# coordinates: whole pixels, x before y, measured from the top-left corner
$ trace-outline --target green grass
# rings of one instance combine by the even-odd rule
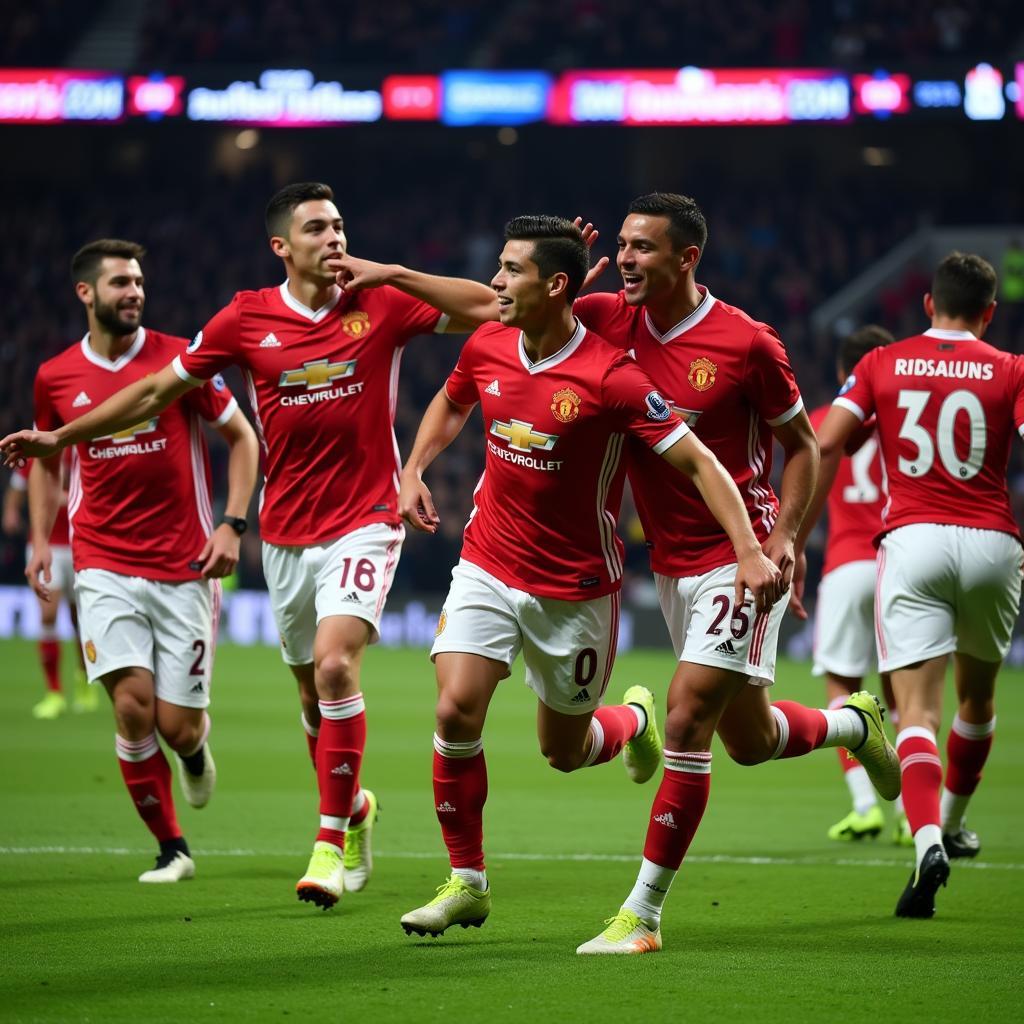
[[[884,842],[840,847],[825,840],[825,829],[847,809],[834,753],[744,770],[716,749],[710,809],[668,901],[662,954],[635,958],[577,958],[573,948],[597,932],[632,887],[655,783],[633,787],[618,764],[559,776],[537,754],[534,701],[516,672],[495,697],[485,741],[491,783],[485,830],[495,910],[483,930],[455,930],[439,940],[408,939],[397,924],[400,914],[428,898],[447,873],[430,791],[433,676],[424,653],[371,650],[365,666],[370,736],[363,777],[382,799],[376,872],[370,886],[325,914],[295,900],[292,887],[305,866],[316,823],[315,789],[290,678],[272,650],[223,647],[218,651],[212,742],[221,778],[209,809],[178,808],[197,863],[196,881],[168,887],[141,887],[134,878],[152,863],[153,843],[132,810],[116,768],[109,712],[38,723],[27,714],[40,689],[33,645],[0,641],[0,1009],[0,1019],[18,1021],[265,1021],[283,1019],[389,1021],[753,1021],[1018,1019],[1024,901],[1024,808],[1018,788],[1024,766],[1024,673],[1007,671],[1001,681],[999,735],[969,821],[983,838],[982,865],[956,865],[934,921],[897,921],[891,912],[909,872],[909,854]],[[641,653],[620,659],[614,694],[633,681],[647,681],[662,695],[673,664],[666,653]],[[776,694],[818,704],[821,690],[802,664],[782,664]]]

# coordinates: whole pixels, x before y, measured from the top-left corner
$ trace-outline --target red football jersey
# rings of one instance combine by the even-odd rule
[[[436,309],[388,286],[343,296],[341,292],[315,313],[292,296],[284,282],[280,287],[237,293],[232,302],[213,317],[174,364],[181,378],[199,383],[232,363],[243,369],[265,456],[265,483],[261,499],[260,524],[262,539],[282,546],[321,543],[371,523],[398,523],[397,500],[400,459],[393,429],[400,359],[405,345],[414,335],[443,329],[448,321]]]
[[[513,587],[537,596],[569,600],[589,600],[618,590],[622,582],[623,546],[615,530],[624,479],[622,456],[624,435],[631,435],[656,458],[689,431],[683,422],[673,414],[645,373],[618,349],[580,325],[562,350],[534,364],[529,360],[519,330],[491,322],[479,328],[470,338],[445,386],[451,400],[463,406],[481,402],[486,440],[485,470],[474,494],[474,510],[465,531],[462,557]]]
[[[863,420],[875,414],[889,488],[889,503],[883,513],[883,533],[911,523],[953,524],[1020,535],[1010,507],[1006,478],[1010,441],[1015,431],[1024,431],[1024,364],[1019,357],[1000,351],[964,331],[930,329],[924,333],[869,352],[857,365],[835,402]]]
[[[822,573],[826,574],[849,562],[875,559],[874,539],[880,528],[882,512],[887,497],[883,465],[879,453],[877,433],[873,431],[852,456],[843,455],[828,498],[828,534]],[[831,406],[822,406],[810,413],[811,425],[818,431]]]
[[[65,449],[61,456],[61,466],[60,473],[62,496],[62,501],[56,516],[49,540],[51,546],[67,547],[70,543],[70,531],[67,510],[67,502],[71,465],[71,452]],[[24,465],[14,470],[10,483],[15,490],[26,491],[29,473],[32,460],[27,460]]]
[[[72,451],[68,506],[75,572],[92,567],[155,580],[182,581],[201,577],[193,565],[213,528],[208,451],[198,418],[220,426],[232,416],[238,406],[221,378],[217,378],[202,389],[180,398],[156,417],[109,435],[76,445]],[[187,344],[186,340],[140,327],[134,344],[114,362],[102,357],[89,346],[89,335],[40,367],[34,384],[37,428],[49,431],[72,421],[128,385],[165,367]]]
[[[703,299],[695,311],[663,335],[655,328],[644,308],[627,305],[623,292],[589,294],[577,300],[574,308],[584,323],[620,347],[629,351],[676,411],[714,453],[737,484],[759,541],[765,541],[775,521],[779,504],[769,482],[772,460],[772,427],[787,422],[804,408],[783,344],[772,329],[717,299],[702,287]],[[643,446],[630,446],[629,477],[655,572],[674,577],[697,575],[736,561],[734,547],[691,481],[679,475]]]

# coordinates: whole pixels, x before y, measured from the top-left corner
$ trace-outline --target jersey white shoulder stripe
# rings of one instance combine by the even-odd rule
[[[788,409],[780,415],[774,418],[767,420],[768,426],[779,426],[784,424],[794,418],[804,407],[802,397],[798,397],[797,401]]]
[[[854,414],[857,418],[863,422],[866,418],[866,412],[851,400],[844,396],[835,398],[832,404],[843,408]]]

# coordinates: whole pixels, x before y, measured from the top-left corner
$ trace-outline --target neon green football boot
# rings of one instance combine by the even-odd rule
[[[55,691],[48,691],[42,700],[35,704],[32,709],[32,717],[41,720],[55,720],[67,710],[67,701],[62,693]]]
[[[876,805],[864,814],[852,811],[841,820],[828,829],[828,838],[836,841],[852,841],[859,840],[869,837],[874,839],[882,832],[884,825],[884,817],[880,808]]]
[[[851,695],[843,706],[853,709],[859,713],[866,726],[866,737],[859,747],[849,749],[866,770],[871,781],[878,793],[886,800],[895,800],[901,793],[901,775],[898,755],[886,736],[882,722],[884,712],[878,698],[866,691],[860,691]]]
[[[464,928],[482,926],[491,910],[491,889],[477,890],[453,873],[447,882],[438,888],[436,896],[425,905],[406,914],[399,920],[406,934],[430,935],[435,937],[443,933],[449,927],[457,924]]]
[[[653,694],[647,687],[636,685],[627,689],[623,697],[623,703],[638,705],[645,712],[647,723],[644,731],[626,743],[622,756],[626,771],[632,781],[639,784],[650,779],[661,763],[663,743],[657,726],[655,699]]]
[[[343,890],[343,866],[341,853],[331,844],[319,841],[314,843],[313,853],[305,874],[296,885],[297,896],[300,901],[311,902],[325,910],[334,906],[341,897]]]
[[[660,951],[662,947],[660,928],[651,929],[635,912],[623,907],[614,918],[607,920],[605,930],[593,939],[579,946],[576,951],[578,955],[633,955]]]
[[[344,870],[344,888],[348,893],[362,890],[368,882],[373,868],[372,846],[371,842],[373,829],[379,813],[378,800],[373,792],[363,789],[367,804],[367,813],[363,821],[357,826],[350,826],[346,834],[343,862]]]

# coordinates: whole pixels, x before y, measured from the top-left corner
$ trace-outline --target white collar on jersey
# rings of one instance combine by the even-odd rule
[[[969,331],[961,330],[934,328],[933,326],[924,332],[925,336],[933,337],[945,340],[977,340],[976,335]]]
[[[697,285],[698,290],[703,291],[703,298],[696,308],[682,320],[671,328],[664,334],[660,333],[653,323],[648,312],[645,307],[644,315],[647,328],[659,343],[665,344],[677,338],[697,325],[708,315],[716,300],[705,286]]]
[[[131,347],[115,360],[110,360],[93,350],[89,344],[90,332],[85,333],[81,341],[81,349],[85,358],[96,366],[112,372],[117,372],[130,362],[141,350],[145,342],[146,332],[144,327],[140,326],[137,331],[136,338]]]
[[[521,363],[530,374],[534,374],[546,371],[562,363],[574,353],[579,347],[587,333],[586,329],[578,318],[574,318],[576,323],[576,330],[561,349],[549,356],[535,363],[531,361],[525,350],[524,335],[520,332],[518,342],[518,351]]]
[[[329,312],[336,307],[342,296],[341,289],[335,286],[334,294],[325,304],[315,311],[301,302],[292,295],[288,288],[287,280],[281,284],[279,291],[283,302],[293,311],[315,323],[320,322]]]

